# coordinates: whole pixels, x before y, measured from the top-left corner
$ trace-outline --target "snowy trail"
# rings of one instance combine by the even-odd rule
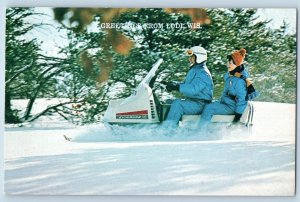
[[[149,130],[143,128],[139,130],[134,129],[126,131],[132,135],[115,136],[105,130],[103,126],[87,126],[74,129],[67,128],[42,130],[35,128],[23,130],[16,128],[7,128],[5,139],[6,143],[5,163],[6,167],[5,180],[5,189],[8,194],[63,194],[82,195],[87,194],[100,195],[116,194],[125,195],[140,194],[177,195],[290,195],[294,194],[295,164],[295,105],[270,103],[255,103],[256,110],[252,135],[236,134],[217,136],[213,138],[206,137],[188,136],[188,132],[170,137],[163,136],[155,127]],[[67,142],[62,138],[63,134],[76,136],[73,142]],[[134,134],[138,131],[143,134]],[[266,122],[267,117],[270,121]]]

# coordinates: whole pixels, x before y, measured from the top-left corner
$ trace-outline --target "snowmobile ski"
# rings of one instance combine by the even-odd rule
[[[65,135],[62,136],[64,137],[66,141],[71,141],[73,139],[71,138],[70,138]]]

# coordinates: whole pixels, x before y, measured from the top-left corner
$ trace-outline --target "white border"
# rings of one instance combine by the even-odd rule
[[[294,8],[300,9],[300,1],[298,0],[279,1],[271,0],[254,0],[250,1],[232,0],[184,0],[180,1],[172,0],[153,0],[149,1],[145,0],[131,0],[127,1],[115,0],[90,0],[86,1],[78,0],[52,0],[48,1],[44,0],[0,0],[0,93],[1,97],[0,102],[0,156],[0,202],[15,202],[44,201],[48,202],[53,201],[58,202],[97,201],[114,201],[131,202],[140,201],[144,202],[153,201],[197,201],[201,200],[209,202],[222,201],[230,202],[239,201],[253,201],[257,202],[264,201],[280,202],[293,201],[300,201],[299,192],[299,186],[296,187],[296,197],[213,197],[187,196],[183,197],[173,196],[6,196],[4,193],[4,122],[4,76],[5,58],[4,54],[5,50],[5,8],[14,6],[25,7],[99,7],[164,7],[197,8],[219,8],[223,7],[230,8]],[[299,46],[299,30],[297,36],[297,51]],[[297,28],[299,28],[299,13],[297,16]],[[298,81],[297,83],[297,96],[300,91]],[[296,158],[298,163],[299,157],[299,151],[298,148]],[[297,118],[297,127],[300,121]],[[299,58],[299,50],[297,53],[297,58]],[[299,59],[297,62],[297,67],[299,67]],[[298,107],[299,98],[296,102]],[[297,78],[299,75],[299,71],[297,71]],[[298,137],[297,139],[297,146],[298,144]],[[297,165],[297,171],[299,170]]]

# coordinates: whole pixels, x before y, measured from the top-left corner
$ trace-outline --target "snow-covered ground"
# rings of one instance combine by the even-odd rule
[[[140,127],[142,126],[120,127],[113,131],[102,124],[76,127],[57,119],[51,123],[43,119],[25,127],[12,127],[6,124],[5,143],[5,191],[9,194],[34,194],[107,195],[111,194],[128,195],[136,194],[141,195],[293,195],[295,188],[295,117],[296,109],[294,104],[289,104],[254,102],[255,109],[253,130],[251,135],[238,131],[229,133],[225,130],[219,130],[215,133],[207,135],[199,134],[192,130],[181,128],[173,135],[166,135],[166,131],[158,126]],[[73,138],[71,142],[64,140],[63,134]]]

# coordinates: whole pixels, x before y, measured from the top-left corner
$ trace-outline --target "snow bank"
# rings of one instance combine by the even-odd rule
[[[61,124],[61,128],[30,127],[26,128],[6,128],[5,137],[5,192],[9,194],[29,194],[108,195],[112,194],[123,195],[262,195],[274,195],[289,196],[294,194],[295,188],[295,105],[288,104],[255,102],[254,127],[251,135],[236,131],[229,134],[218,128],[219,132],[208,135],[196,133],[190,129],[185,130],[181,127],[175,134],[153,125],[146,127],[139,126],[119,127],[114,130],[102,124],[78,127],[70,129]],[[73,136],[73,141],[69,142],[64,139],[63,135]]]

